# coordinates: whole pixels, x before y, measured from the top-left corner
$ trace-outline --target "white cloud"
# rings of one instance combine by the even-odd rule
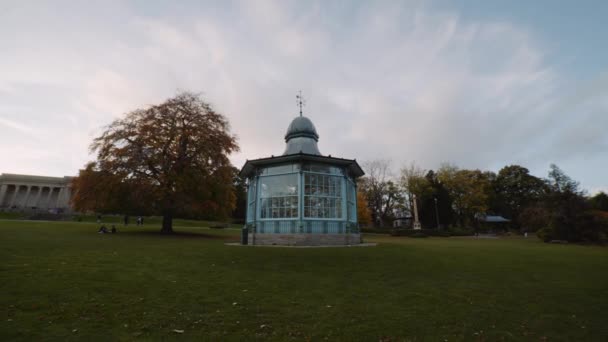
[[[30,135],[34,133],[35,131],[32,127],[24,125],[14,121],[4,118],[0,117],[0,125],[6,127],[3,129],[13,129],[25,134]]]
[[[155,17],[143,15],[138,9],[115,4],[117,17],[110,23],[96,15],[97,7],[71,8],[69,15],[80,18],[60,24],[52,9],[37,8],[30,23],[25,10],[0,26],[0,40],[7,39],[11,52],[0,57],[0,100],[5,104],[25,107],[20,116],[4,119],[30,129],[57,131],[53,143],[58,151],[71,151],[52,163],[64,168],[63,173],[73,173],[90,158],[86,148],[100,127],[126,111],[160,101],[183,89],[199,91],[229,118],[241,144],[241,152],[233,156],[233,162],[283,153],[283,135],[290,120],[296,115],[295,94],[301,88],[309,102],[304,112],[314,121],[321,136],[319,145],[323,153],[364,160],[381,157],[395,159],[395,165],[412,159],[425,168],[434,168],[446,160],[464,167],[496,168],[509,163],[521,163],[533,169],[545,168],[551,162],[571,162],[581,155],[596,158],[608,144],[602,128],[608,126],[606,77],[581,88],[545,59],[550,52],[531,30],[508,22],[467,21],[455,13],[438,11],[423,4],[369,3],[356,7],[338,3],[290,3],[279,1],[247,1],[234,8],[190,9],[190,13],[171,13]],[[30,45],[6,35],[12,31],[30,39]],[[47,173],[45,167],[33,166],[29,173]],[[42,134],[40,144],[51,138]],[[49,24],[43,31],[36,23]],[[44,53],[32,53],[40,45]],[[4,165],[1,172],[13,171]]]

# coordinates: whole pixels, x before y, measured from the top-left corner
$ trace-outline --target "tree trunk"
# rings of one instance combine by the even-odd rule
[[[173,215],[172,211],[165,211],[163,214],[163,218],[161,232],[163,234],[172,234],[173,232],[172,223]]]

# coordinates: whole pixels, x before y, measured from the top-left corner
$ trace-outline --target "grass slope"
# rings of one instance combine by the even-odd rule
[[[415,239],[369,236],[365,240],[380,242],[378,247],[297,249],[283,248],[260,248],[225,246],[224,241],[238,241],[238,231],[195,228],[176,228],[184,234],[160,237],[157,226],[123,229],[116,235],[96,235],[97,224],[54,222],[0,221],[0,340],[241,340],[246,339],[380,340],[540,340],[606,340],[608,336],[605,314],[608,310],[608,248],[542,244],[535,239],[500,239],[444,238]]]

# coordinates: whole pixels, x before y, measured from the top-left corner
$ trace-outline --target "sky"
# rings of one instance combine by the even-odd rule
[[[590,193],[608,189],[608,1],[264,1],[260,0],[240,1],[0,1],[0,172],[55,176],[76,175],[86,162],[94,159],[87,146],[110,122],[130,111],[161,102],[184,90],[197,92],[228,118],[242,148],[230,158],[238,168],[247,160],[281,154],[285,148],[284,135],[291,120],[298,115],[295,95],[301,90],[307,102],[303,113],[313,121],[320,136],[319,147],[323,154],[365,161],[388,158],[394,171],[413,162],[425,169],[435,169],[445,162],[465,168],[497,171],[505,165],[520,164],[537,176],[546,178],[550,163],[555,163]]]

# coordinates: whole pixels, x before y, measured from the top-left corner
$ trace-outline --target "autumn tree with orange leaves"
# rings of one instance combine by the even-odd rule
[[[100,136],[94,139],[89,149],[97,155],[97,160],[88,164],[73,182],[74,192],[72,203],[75,209],[82,211],[90,210],[102,212],[124,212],[135,211],[163,215],[161,233],[173,233],[172,220],[177,215],[189,217],[208,216],[227,219],[235,205],[235,196],[229,155],[238,150],[236,137],[230,133],[229,121],[221,114],[217,112],[197,94],[183,92],[161,104],[133,111],[111,123]]]
[[[358,223],[362,225],[367,225],[371,224],[372,221],[371,214],[368,203],[366,199],[364,194],[358,191],[357,194],[357,215]]]

